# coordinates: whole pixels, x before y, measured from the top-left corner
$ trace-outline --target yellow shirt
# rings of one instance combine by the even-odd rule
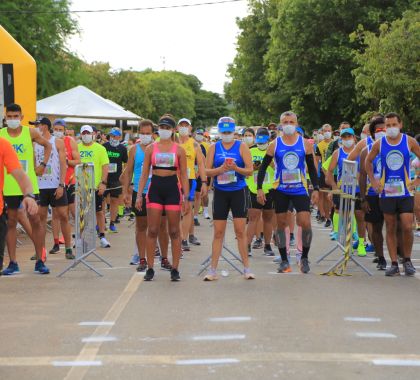
[[[196,179],[196,173],[195,166],[196,156],[195,145],[194,147],[195,142],[194,139],[190,138],[184,143],[180,143],[180,144],[184,149],[186,153],[187,165],[188,179]]]
[[[326,158],[326,153],[329,145],[331,141],[330,142],[326,142],[325,139],[317,144],[318,149],[321,154],[321,162],[324,163]]]
[[[102,174],[102,166],[109,164],[109,160],[106,149],[101,145],[95,142],[91,145],[87,146],[82,143],[78,143],[78,148],[80,153],[81,163],[94,163],[95,187],[97,188],[101,182]]]

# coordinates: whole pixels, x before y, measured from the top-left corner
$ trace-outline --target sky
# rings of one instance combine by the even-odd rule
[[[247,0],[238,2],[186,8],[104,13],[85,13],[73,14],[79,23],[80,34],[72,37],[68,43],[70,50],[75,51],[81,58],[90,63],[94,61],[109,62],[113,69],[130,69],[139,71],[149,68],[156,70],[173,70],[196,75],[202,83],[205,90],[223,93],[223,84],[227,81],[226,72],[228,64],[232,63],[236,53],[236,40],[239,30],[236,24],[236,19],[247,15]],[[212,2],[216,0],[72,0],[71,10],[100,9],[112,9],[189,4],[204,2]]]

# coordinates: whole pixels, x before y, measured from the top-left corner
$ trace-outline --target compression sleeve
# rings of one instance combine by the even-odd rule
[[[257,177],[257,190],[262,189],[262,187],[267,169],[271,162],[273,158],[274,157],[267,154],[264,157],[259,169]]]
[[[311,154],[307,154],[306,156],[305,154],[306,165],[307,163],[308,172],[311,182],[313,186],[314,190],[319,190],[319,183],[317,173],[317,171],[315,167],[313,155]]]

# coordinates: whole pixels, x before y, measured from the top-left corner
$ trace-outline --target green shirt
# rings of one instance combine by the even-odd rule
[[[102,167],[109,164],[109,160],[106,149],[101,145],[96,142],[88,146],[81,143],[78,144],[78,148],[80,153],[81,163],[93,163],[94,167],[95,183],[95,187],[97,188],[101,182],[102,174]]]
[[[257,194],[257,178],[259,167],[263,159],[266,154],[266,150],[261,150],[257,147],[250,148],[250,150],[254,166],[254,170],[253,175],[246,178],[246,182],[249,189],[252,193]],[[262,188],[265,194],[266,194],[273,188],[273,184],[275,175],[274,170],[271,166],[268,166]]]

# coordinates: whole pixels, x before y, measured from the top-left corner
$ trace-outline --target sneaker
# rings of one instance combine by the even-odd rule
[[[172,266],[167,258],[162,258],[161,263],[161,269],[170,271],[171,270],[173,269]]]
[[[100,247],[103,248],[110,248],[111,246],[109,242],[107,241],[105,237],[101,237],[100,240]]]
[[[190,248],[187,240],[182,240],[181,245],[182,252],[183,251],[190,251]]]
[[[275,256],[275,254],[273,250],[272,249],[270,244],[264,246],[264,255],[267,256],[271,257]]]
[[[56,254],[60,251],[60,247],[59,244],[54,244],[52,248],[49,252],[49,254]]]
[[[290,244],[289,242],[290,246],[295,246],[296,242],[295,237],[294,236],[290,238]]]
[[[194,235],[190,235],[189,238],[189,243],[193,244],[191,245],[195,245],[197,246],[201,245],[201,243]]]
[[[200,224],[198,218],[194,218],[194,226],[200,226]]]
[[[324,226],[325,228],[329,228],[330,227],[332,223],[330,219],[327,219]]]
[[[134,253],[131,259],[130,264],[131,265],[138,265],[140,262],[140,258],[138,254],[136,253]]]
[[[172,270],[171,268],[171,281],[175,282],[180,281],[181,278],[180,277],[179,271],[177,269],[173,268]]]
[[[399,266],[397,265],[391,265],[385,272],[385,276],[391,276],[389,277],[398,276],[400,275]]]
[[[32,255],[34,256],[31,256],[30,260],[33,261],[37,259],[36,254]]]
[[[204,218],[208,220],[211,219],[207,211],[204,211],[203,216],[204,214]]]
[[[9,264],[7,268],[2,271],[2,275],[4,275],[6,276],[20,273],[20,270],[17,262],[9,262]]]
[[[129,216],[128,221],[134,221],[135,217],[135,214],[133,213],[132,212]]]
[[[375,251],[374,245],[373,244],[369,244],[364,248],[366,248],[366,252],[369,253],[374,253]]]
[[[308,258],[301,258],[300,263],[300,269],[302,273],[309,273],[310,269],[309,265],[309,261]]]
[[[154,277],[154,275],[155,273],[153,268],[148,268],[144,277],[144,281],[152,281]]]
[[[365,257],[367,255],[365,247],[363,244],[359,244],[358,249],[358,253],[356,254],[360,257]]]
[[[118,231],[114,224],[113,224],[109,226],[109,232],[114,233],[118,233]]]
[[[386,270],[387,264],[386,259],[383,257],[378,257],[377,260],[377,264],[376,268],[379,270]]]
[[[160,257],[160,250],[159,246],[156,246],[155,251],[155,257]]]
[[[277,272],[280,273],[288,273],[292,272],[292,270],[288,261],[286,260],[282,260],[280,263],[279,267]]]
[[[283,260],[281,260],[281,256],[277,256],[273,261],[275,263],[279,263]]]
[[[50,272],[49,268],[46,266],[42,260],[37,260],[35,264],[34,272],[41,274],[49,274]]]
[[[413,265],[411,261],[407,261],[403,263],[403,268],[406,276],[414,276],[416,272],[416,270]]]
[[[325,223],[326,222],[326,218],[325,217],[321,217],[318,219],[318,223],[321,224]]]
[[[330,237],[334,235],[336,233],[333,231],[332,230],[329,234]]]
[[[298,251],[296,253],[296,264],[300,267],[301,258],[302,254],[302,252]]]
[[[357,240],[358,241],[354,241],[353,244],[353,248],[354,250],[358,249],[359,245],[359,241]]]
[[[337,232],[333,232],[333,234],[331,236],[330,240],[334,241],[338,240],[338,234]]]
[[[117,224],[121,223],[120,222],[120,217],[118,214],[114,223]]]
[[[66,259],[70,260],[74,260],[75,258],[74,254],[73,254],[72,250],[68,250],[67,252],[66,250],[65,257]]]
[[[249,268],[244,268],[244,277],[246,280],[250,280],[255,279],[255,275],[251,272]]]
[[[139,263],[137,268],[137,272],[145,272],[147,268],[147,262],[145,258],[141,258],[140,260],[139,258]]]
[[[206,281],[214,281],[218,280],[218,278],[216,270],[212,270],[210,269],[207,274],[204,278],[203,280]]]
[[[252,249],[259,249],[263,248],[263,243],[261,238],[257,238],[252,246]]]

